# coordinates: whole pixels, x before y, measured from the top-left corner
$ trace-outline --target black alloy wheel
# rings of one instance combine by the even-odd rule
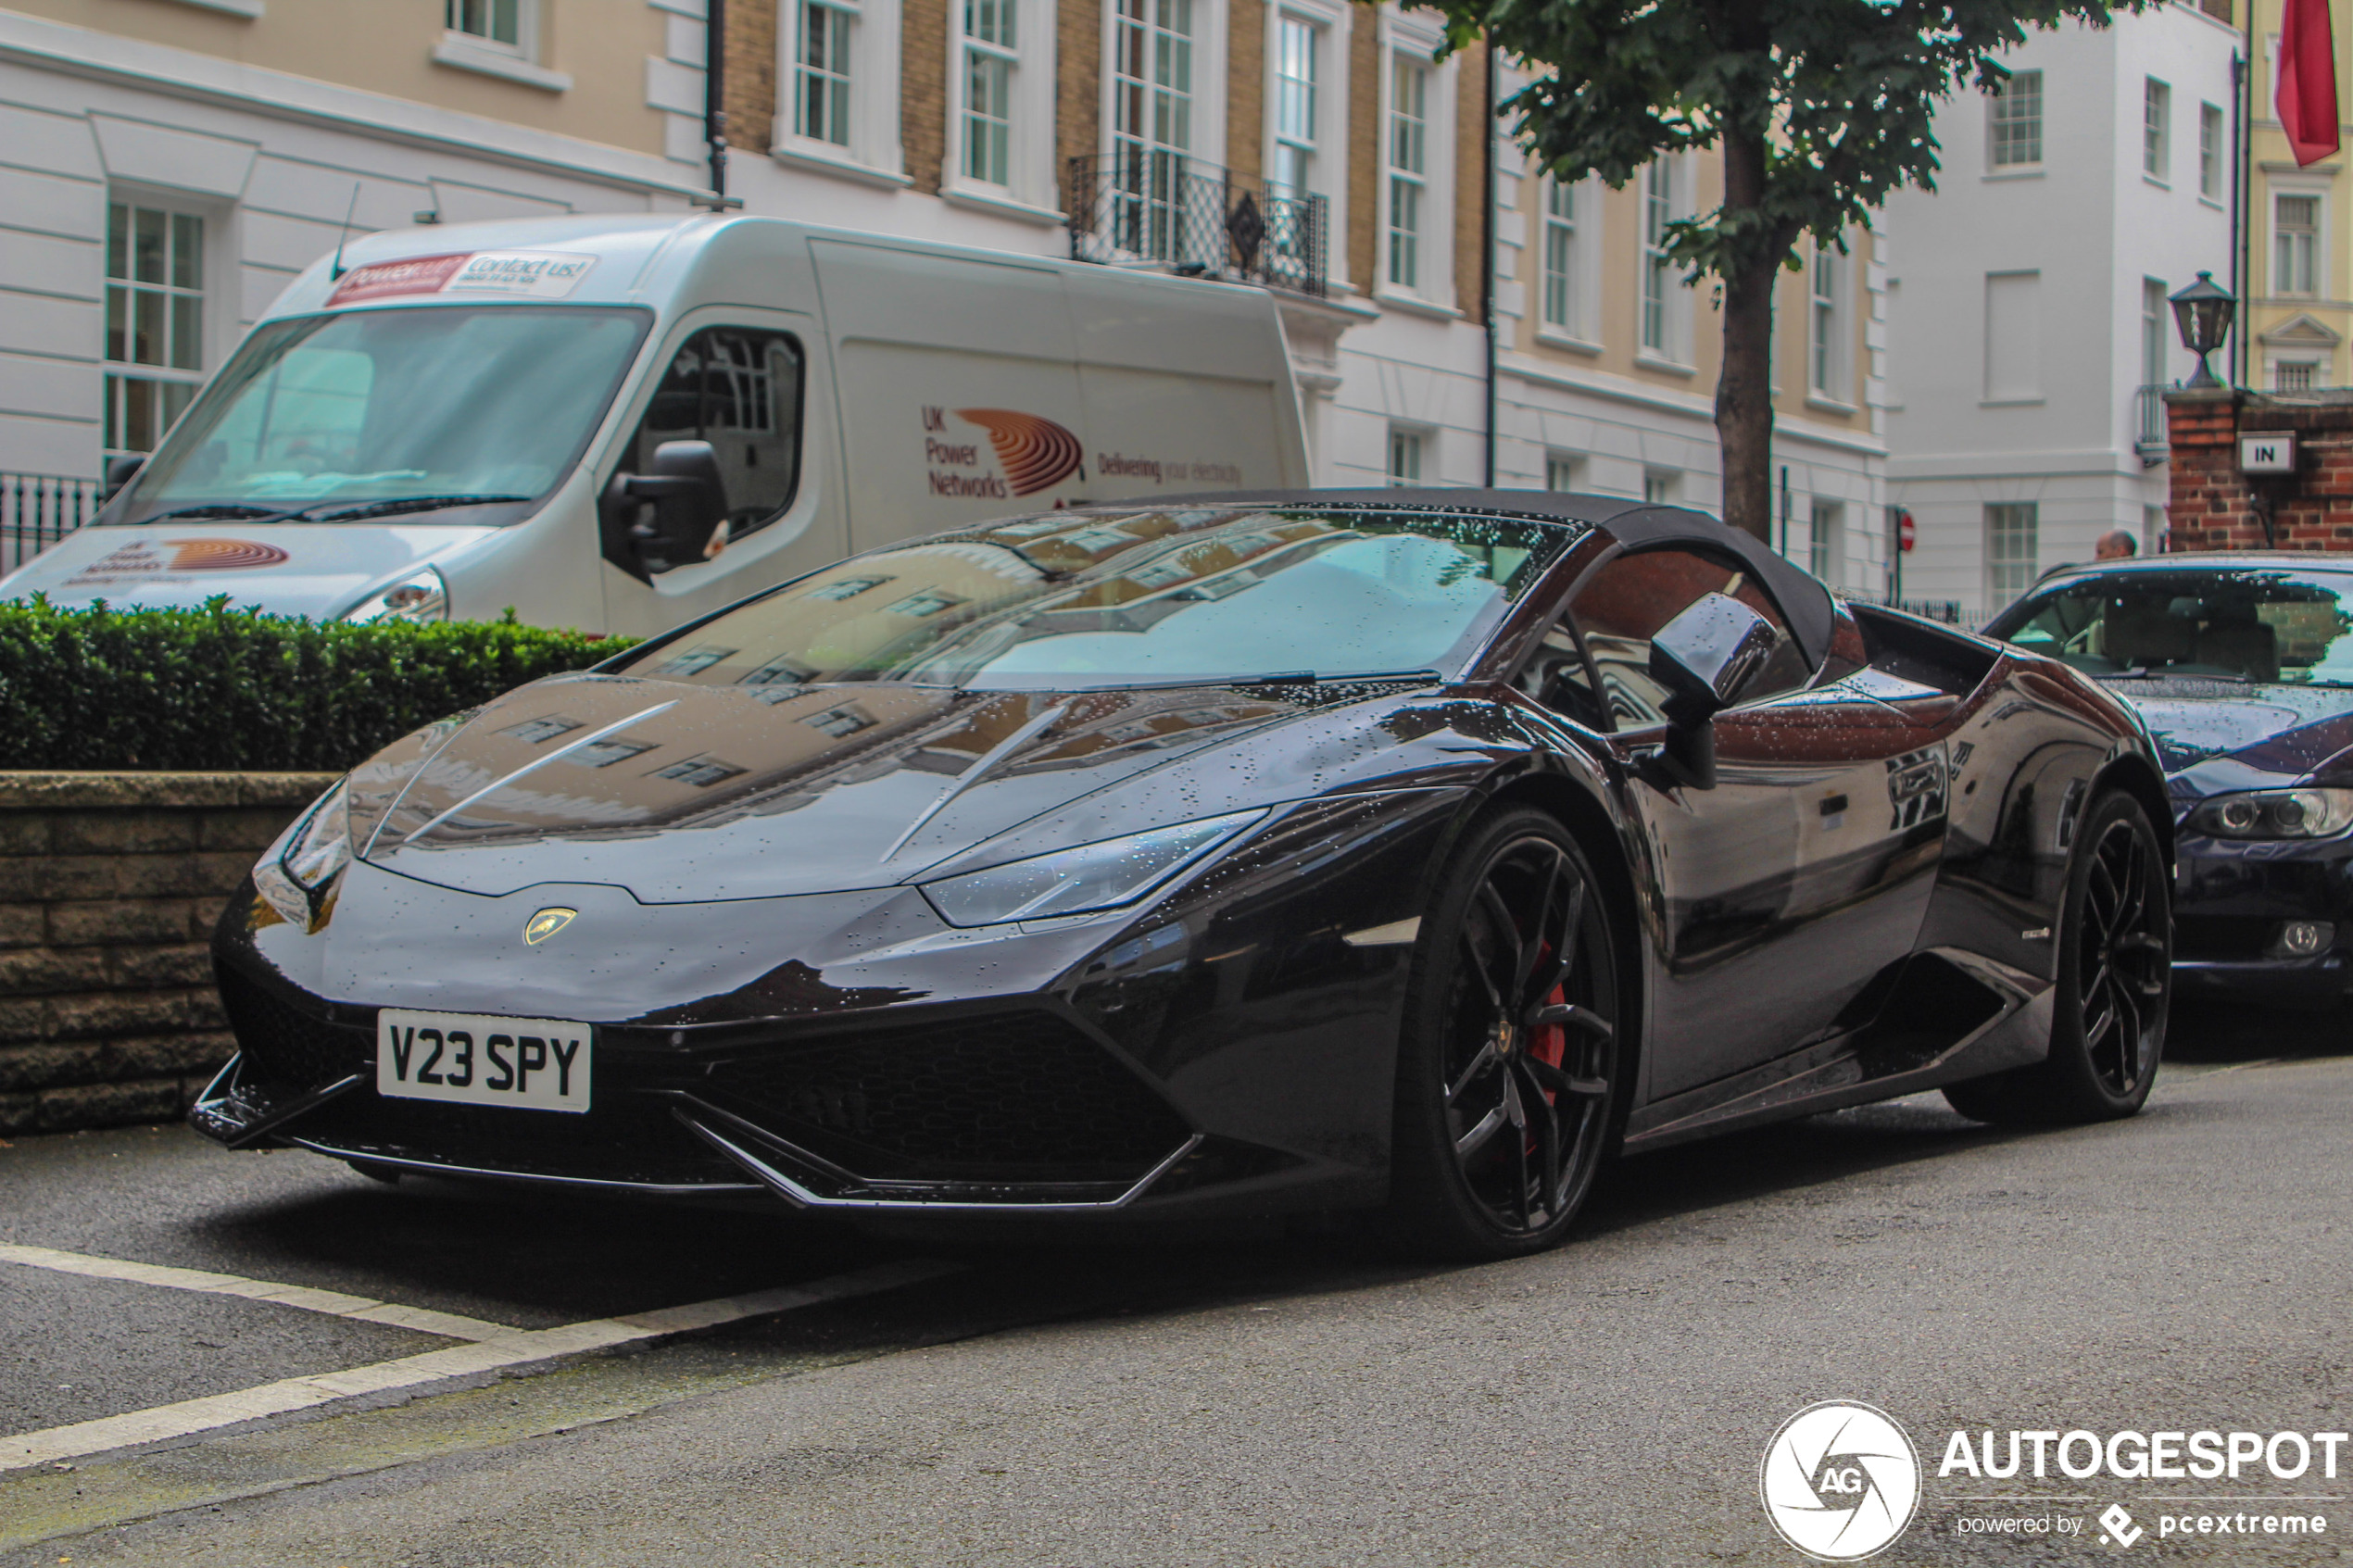
[[[1575,840],[1550,814],[1520,808],[1501,813],[1473,831],[1421,932],[1400,1055],[1390,1213],[1403,1238],[1423,1253],[1493,1259],[1538,1250],[1560,1241],[1591,1186],[1624,1098],[1615,952],[1599,881]]]
[[[2161,1058],[2170,1001],[2172,941],[2170,874],[2158,841],[2142,807],[2128,794],[2112,790],[2096,800],[2083,821],[2070,870],[2058,935],[2050,1055],[2042,1064],[1946,1088],[1946,1098],[1963,1114],[1990,1123],[2082,1123],[2133,1116],[2147,1098]]]

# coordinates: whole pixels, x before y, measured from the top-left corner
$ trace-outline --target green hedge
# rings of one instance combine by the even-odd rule
[[[0,770],[340,771],[425,722],[482,703],[534,678],[585,667],[620,652],[630,643],[499,621],[427,625],[319,623],[228,608],[224,598],[194,609],[64,609],[35,600],[0,605]]]

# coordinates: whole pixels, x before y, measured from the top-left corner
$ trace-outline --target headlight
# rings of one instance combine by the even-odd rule
[[[1265,817],[1265,810],[1250,810],[1150,831],[1016,861],[923,884],[920,890],[950,926],[970,927],[1019,920],[1042,919],[1114,908],[1138,900],[1186,866]]]
[[[284,918],[307,930],[316,930],[336,882],[351,859],[346,782],[338,782],[263,858],[252,873],[258,893]]]
[[[434,622],[448,620],[448,601],[446,582],[436,569],[427,565],[377,594],[362,600],[342,618],[347,622],[361,623],[387,621]]]
[[[2216,837],[2237,839],[2296,839],[2332,836],[2353,825],[2353,789],[2301,788],[2232,793],[2212,797],[2196,807],[2189,819],[2193,829]]]

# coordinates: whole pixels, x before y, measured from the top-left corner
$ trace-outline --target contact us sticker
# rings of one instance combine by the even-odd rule
[[[2347,1432],[2065,1427],[1956,1430],[1945,1436],[1932,1471],[1894,1418],[1866,1403],[1830,1399],[1806,1408],[1785,1421],[1768,1442],[1760,1467],[1760,1499],[1774,1531],[1802,1556],[1819,1562],[1854,1562],[1875,1556],[1906,1536],[1932,1533],[1993,1548],[2026,1545],[2030,1558],[2053,1540],[2086,1543],[2118,1553],[2193,1542],[2208,1552],[2229,1546],[2313,1548],[2344,1532],[2339,1473],[2353,1437]]]

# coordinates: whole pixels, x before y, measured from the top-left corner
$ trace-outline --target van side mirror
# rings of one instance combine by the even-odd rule
[[[101,503],[109,501],[133,479],[143,468],[145,458],[141,456],[120,456],[108,459],[105,466]]]
[[[1648,671],[1668,693],[1663,708],[1670,728],[1659,757],[1660,767],[1670,780],[1697,788],[1714,787],[1715,756],[1711,721],[1718,713],[1735,703],[1774,655],[1779,637],[1769,621],[1726,595],[1709,594],[1684,609],[1652,637]]]
[[[724,484],[715,451],[707,440],[677,440],[660,444],[645,474],[616,473],[600,504],[609,556],[622,565],[633,560],[641,577],[707,559],[709,544],[728,517]]]

